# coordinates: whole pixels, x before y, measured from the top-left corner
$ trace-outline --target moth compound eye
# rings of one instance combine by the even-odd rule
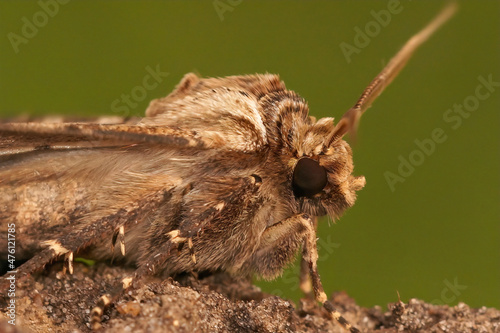
[[[303,158],[298,161],[295,167],[293,174],[292,186],[295,196],[300,197],[311,197],[323,190],[327,183],[327,174],[325,169],[315,160],[308,158]]]

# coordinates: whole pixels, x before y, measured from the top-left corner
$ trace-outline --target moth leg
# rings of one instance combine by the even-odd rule
[[[122,225],[119,227],[118,236],[120,244],[120,249],[122,256],[125,256],[126,252],[125,245],[125,229],[124,225]]]
[[[73,268],[73,261],[74,253],[83,248],[93,243],[101,237],[105,237],[111,233],[110,221],[106,218],[95,222],[89,226],[77,231],[71,232],[67,235],[58,239],[48,240],[42,243],[42,246],[46,246],[46,248],[42,250],[18,268],[18,279],[21,280],[33,273],[42,270],[46,265],[64,255],[67,269],[71,275]]]
[[[44,242],[44,245],[48,246],[15,270],[18,282],[35,272],[41,270],[52,261],[61,256],[64,256],[65,260],[65,265],[63,269],[65,273],[67,269],[71,274],[73,270],[73,250],[65,247],[57,240],[51,240]],[[0,281],[0,290],[9,285],[9,282],[4,275]]]
[[[101,296],[97,302],[96,306],[91,310],[90,321],[92,331],[93,330],[98,330],[102,328],[101,322],[102,320],[102,316],[106,308],[112,304],[123,294],[125,290],[129,289],[133,286],[133,282],[139,280],[134,276],[127,276],[120,281],[122,282],[111,291]]]
[[[192,238],[188,238],[188,245],[191,257],[191,259],[194,264],[196,264],[197,260],[196,261],[196,256],[194,250]]]
[[[52,246],[39,252],[38,254],[16,269],[17,280],[20,281],[32,273],[43,269],[44,266],[48,264],[53,260],[60,255],[66,255],[71,252],[63,247],[59,246],[58,242],[54,242]],[[6,278],[5,274],[0,282],[0,289],[7,290],[10,282]]]
[[[306,297],[308,298],[312,297],[312,284],[309,272],[309,268],[308,263],[302,256],[301,258],[300,280],[300,282],[299,287]],[[314,230],[316,235],[317,229],[317,224],[318,220],[316,216],[312,217],[313,225]]]
[[[312,288],[316,301],[322,303],[324,307],[340,325],[352,333],[357,333],[360,331],[351,325],[334,307],[328,299],[324,291],[317,268],[318,253],[316,245],[316,237],[315,222],[313,218],[306,214],[300,214],[289,218],[273,225],[266,229],[262,236],[260,246],[252,258],[252,265],[254,270],[264,278],[272,278],[279,274],[284,263],[289,263],[298,249],[302,244],[302,259],[311,279]]]
[[[170,238],[162,246],[158,254],[154,258],[138,268],[132,276],[128,276],[121,280],[122,283],[109,292],[101,296],[97,302],[96,306],[91,310],[90,323],[92,330],[98,330],[101,328],[102,316],[107,307],[113,304],[122,296],[125,291],[130,290],[141,285],[140,281],[145,277],[155,272],[155,267],[159,267],[160,263],[170,256],[172,251],[176,249],[181,245],[188,241],[192,238],[181,237],[179,230],[174,230],[165,235]]]
[[[323,288],[317,268],[318,253],[316,243],[316,230],[312,228],[312,222],[310,232],[308,233],[303,246],[302,258],[308,264],[313,289],[316,300],[322,303],[324,308],[328,311],[337,322],[347,330],[352,333],[359,333],[360,331],[355,327],[351,325],[333,305],[328,299],[326,294]]]
[[[46,265],[60,257],[64,256],[66,263],[65,269],[72,273],[73,269],[73,263],[74,253],[83,248],[90,245],[102,237],[105,237],[111,233],[111,229],[110,225],[112,222],[107,218],[103,218],[80,230],[74,231],[61,238],[44,241],[41,245],[46,247],[27,261],[17,269],[17,275],[19,281],[34,273],[43,269]],[[1,287],[5,281],[0,282]]]
[[[65,255],[65,259],[64,274],[67,268],[69,274],[73,274],[73,265],[74,253],[70,251],[71,252],[66,253]]]
[[[111,244],[111,250],[112,256],[110,262],[113,263],[115,257],[115,253],[114,248],[115,250],[116,243],[119,239],[120,248],[120,252],[122,256],[126,256],[125,239],[125,225],[120,225],[114,232],[112,237]]]
[[[168,239],[162,246],[158,254],[145,264],[140,266],[133,275],[123,278],[120,284],[110,291],[100,297],[95,307],[91,310],[90,323],[92,330],[98,330],[101,328],[102,316],[107,307],[113,304],[122,296],[125,291],[130,290],[141,285],[140,281],[145,277],[155,272],[155,267],[159,267],[160,263],[170,256],[172,252],[191,238],[181,237],[179,230],[174,230],[164,235],[168,237]]]

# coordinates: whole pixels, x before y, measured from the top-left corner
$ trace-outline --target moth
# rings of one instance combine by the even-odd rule
[[[14,224],[16,232],[16,260],[28,260],[17,269],[17,280],[42,269],[55,259],[65,259],[67,272],[72,273],[74,256],[83,254],[97,260],[120,260],[138,266],[135,274],[122,280],[122,289],[130,288],[144,276],[160,272],[171,274],[193,271],[222,271],[241,276],[256,275],[266,279],[276,278],[298,251],[302,252],[301,288],[306,292],[313,290],[316,299],[349,332],[359,332],[332,306],[323,289],[317,269],[316,218],[325,215],[335,219],[355,203],[357,193],[365,184],[365,177],[353,175],[352,149],[343,138],[347,133],[355,135],[359,118],[403,67],[417,47],[454,13],[456,5],[448,5],[429,25],[412,37],[364,91],[354,106],[335,124],[333,118],[316,119],[309,115],[307,103],[296,93],[288,90],[277,75],[267,74],[204,79],[188,73],[170,95],[151,102],[144,118],[115,123],[55,122],[1,123],[0,129],[0,257],[7,261],[7,234]],[[98,328],[103,309],[112,302],[112,296],[104,295],[92,312],[92,326]],[[2,289],[8,284],[6,273],[2,281]]]

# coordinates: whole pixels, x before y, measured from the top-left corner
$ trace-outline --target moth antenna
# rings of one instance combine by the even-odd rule
[[[426,27],[409,39],[406,43],[384,68],[371,82],[365,89],[354,106],[346,112],[326,139],[323,149],[325,151],[330,147],[332,143],[341,138],[349,132],[352,139],[355,140],[359,120],[361,116],[371,105],[374,101],[394,79],[406,64],[416,50],[442,25],[453,16],[458,7],[457,2],[452,2],[447,5],[442,10]]]

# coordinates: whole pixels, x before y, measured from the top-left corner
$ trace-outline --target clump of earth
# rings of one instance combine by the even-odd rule
[[[264,293],[247,279],[235,279],[223,273],[202,277],[189,274],[180,277],[163,279],[152,277],[139,287],[123,295],[104,313],[101,332],[307,332],[345,332],[318,303],[310,299],[303,299],[296,305],[284,299]],[[113,267],[103,264],[88,266],[76,262],[73,275],[62,274],[62,264],[54,264],[42,272],[17,283],[16,296],[16,326],[10,325],[6,310],[6,300],[1,298],[0,332],[90,332],[89,318],[91,310],[99,296],[112,289],[123,278],[133,273],[133,268]],[[500,311],[493,308],[474,309],[462,303],[455,306],[433,305],[412,298],[408,303],[398,302],[389,305],[386,312],[379,307],[361,308],[346,294],[341,292],[331,295],[330,299],[334,305],[349,321],[363,332],[455,332],[500,333]]]

